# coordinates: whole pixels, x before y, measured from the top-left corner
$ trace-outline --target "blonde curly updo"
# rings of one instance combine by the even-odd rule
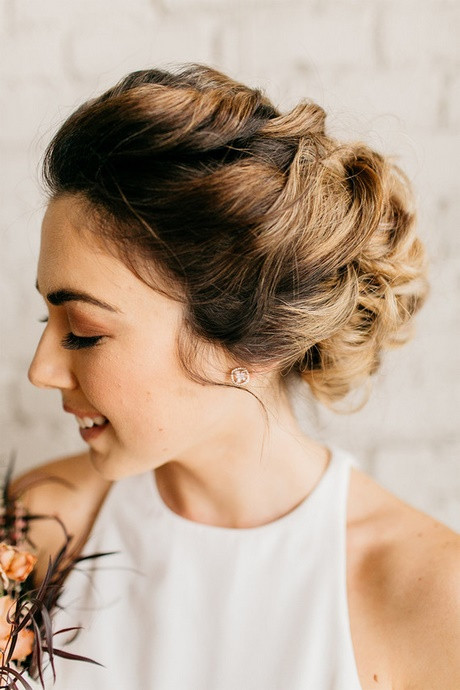
[[[382,350],[404,343],[410,335],[410,321],[427,296],[426,264],[423,246],[415,234],[415,215],[409,181],[396,164],[362,143],[342,143],[325,133],[325,111],[313,102],[302,102],[290,112],[282,115],[259,90],[251,89],[206,66],[189,65],[175,73],[153,70],[132,73],[103,95],[84,104],[66,120],[50,144],[45,157],[44,176],[53,197],[66,193],[80,194],[97,213],[99,237],[113,245],[134,271],[149,264],[164,277],[171,295],[185,303],[184,333],[226,349],[240,366],[275,364],[281,378],[297,373],[323,403],[331,407],[378,370]]]

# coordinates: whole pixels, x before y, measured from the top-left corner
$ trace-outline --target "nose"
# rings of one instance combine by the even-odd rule
[[[36,351],[28,370],[28,377],[31,383],[36,386],[41,388],[64,389],[73,389],[77,387],[78,383],[71,366],[71,352],[64,349],[60,344],[56,335],[46,328],[37,346]]]

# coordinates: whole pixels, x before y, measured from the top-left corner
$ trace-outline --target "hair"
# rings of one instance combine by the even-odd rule
[[[98,219],[96,234],[140,276],[141,266],[154,268],[168,287],[167,294],[184,302],[184,330],[198,341],[222,347],[240,366],[275,366],[281,382],[288,374],[306,381],[315,397],[330,408],[377,372],[383,349],[403,344],[412,335],[411,320],[427,296],[426,261],[423,245],[415,234],[415,210],[410,184],[400,167],[362,142],[341,142],[325,133],[325,111],[308,99],[283,115],[260,90],[249,88],[206,66],[188,64],[176,71],[145,70],[131,73],[109,90],[79,107],[63,124],[47,148],[43,174],[51,199],[64,194],[80,194]],[[185,369],[194,370],[190,360]]]

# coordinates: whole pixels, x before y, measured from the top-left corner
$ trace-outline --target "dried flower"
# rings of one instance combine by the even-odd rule
[[[29,552],[8,544],[0,542],[0,572],[8,578],[17,582],[23,582],[32,571],[37,561],[37,557],[33,555]]]
[[[5,656],[9,651],[8,646],[11,645],[11,638],[14,626],[9,621],[16,605],[16,601],[8,594],[0,598],[0,652]],[[11,656],[11,660],[22,660],[32,653],[34,640],[34,634],[32,630],[23,627],[17,634],[15,646]]]
[[[111,553],[97,553],[85,556],[79,555],[83,542],[70,546],[72,539],[61,520],[55,515],[31,515],[20,502],[20,494],[12,495],[9,490],[13,467],[12,459],[0,486],[0,589],[3,580],[3,589],[0,593],[0,687],[12,690],[33,690],[26,677],[37,679],[45,690],[44,667],[48,661],[56,681],[54,658],[59,657],[102,665],[87,657],[54,647],[53,614],[62,592],[66,578],[77,564],[88,559],[97,559]],[[30,575],[38,559],[26,548],[34,546],[28,536],[29,523],[35,520],[55,520],[63,530],[63,545],[55,557],[49,559],[47,571],[39,587],[35,588]],[[42,481],[53,481],[68,484],[58,477],[46,477]],[[81,627],[75,626],[65,630],[77,633]]]

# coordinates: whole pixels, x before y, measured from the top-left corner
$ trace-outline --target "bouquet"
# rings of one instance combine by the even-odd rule
[[[51,665],[54,682],[56,678],[54,662],[55,657],[82,661],[100,665],[97,661],[54,647],[54,637],[62,633],[71,632],[78,634],[79,626],[53,631],[53,612],[58,606],[66,577],[81,561],[102,557],[111,553],[98,553],[87,556],[78,556],[81,544],[70,548],[71,538],[61,520],[57,516],[28,514],[21,502],[20,495],[12,495],[10,485],[13,468],[13,459],[7,469],[0,492],[0,586],[2,590],[0,594],[0,688],[33,690],[26,676],[40,681],[41,687],[45,690],[44,671],[47,664]],[[61,526],[63,533],[63,545],[55,557],[50,558],[45,576],[40,586],[36,588],[33,583],[33,571],[37,562],[36,549],[29,536],[29,525],[31,520],[55,519]],[[64,481],[56,477],[48,477],[44,481]]]

